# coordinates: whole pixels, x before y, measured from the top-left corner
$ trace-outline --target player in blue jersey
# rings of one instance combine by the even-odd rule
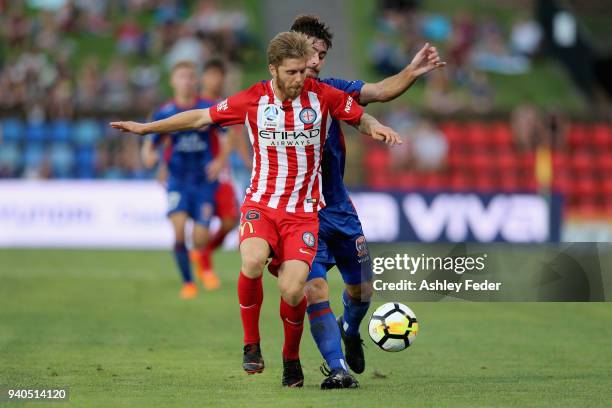
[[[209,224],[215,212],[215,195],[219,186],[217,169],[223,167],[222,162],[227,156],[220,137],[221,128],[213,126],[196,131],[186,131],[169,134],[156,134],[145,140],[142,149],[143,160],[146,167],[153,167],[159,160],[158,149],[163,148],[167,165],[168,216],[172,224],[175,238],[174,249],[174,256],[183,281],[180,297],[187,299],[197,296],[197,288],[193,281],[189,254],[185,242],[185,228],[188,220],[192,219],[194,223],[192,241],[196,249],[203,249],[209,240]],[[153,116],[153,120],[159,120],[187,110],[209,108],[217,102],[198,98],[196,68],[191,62],[180,62],[173,67],[170,80],[175,97],[155,112]],[[222,148],[224,154],[219,154]]]
[[[325,147],[322,164],[323,180],[323,191],[326,207],[319,212],[320,225],[318,251],[306,284],[307,308],[312,335],[327,365],[321,369],[327,376],[321,385],[322,389],[358,387],[358,383],[348,372],[347,364],[355,373],[361,373],[366,369],[359,326],[368,310],[372,293],[372,279],[371,262],[367,245],[358,216],[351,202],[343,180],[345,161],[344,137],[339,122],[334,120],[331,125]],[[409,64],[401,72],[376,83],[367,83],[363,81],[347,81],[340,79],[322,79],[321,81],[350,94],[363,105],[373,102],[385,102],[396,98],[408,89],[419,77],[436,68],[444,66],[435,48],[426,43]],[[328,27],[315,15],[300,15],[294,20],[291,30],[303,33],[312,39],[315,51],[307,66],[307,75],[316,78],[324,64],[327,53],[332,44],[332,35]],[[344,314],[336,320],[330,306],[326,274],[336,264],[346,285],[343,295]],[[341,339],[345,342],[346,362],[341,346]]]

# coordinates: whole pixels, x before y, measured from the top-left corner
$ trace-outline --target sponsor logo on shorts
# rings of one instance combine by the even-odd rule
[[[314,247],[315,243],[315,239],[314,235],[310,232],[304,232],[302,236],[303,242],[309,247]]]
[[[240,229],[240,236],[241,236],[245,235],[245,231],[247,228],[248,226],[248,232],[251,234],[255,233],[254,232],[254,228],[251,222],[250,221],[246,221],[246,222],[240,224],[239,231]]]
[[[304,108],[300,111],[299,116],[300,120],[305,124],[310,124],[314,123],[317,118],[317,114],[315,110],[311,108]]]

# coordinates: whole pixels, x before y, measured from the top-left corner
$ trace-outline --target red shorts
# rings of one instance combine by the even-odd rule
[[[281,209],[275,209],[260,205],[249,201],[244,203],[241,209],[240,236],[240,242],[248,238],[257,237],[266,240],[271,247],[273,259],[268,268],[272,274],[277,275],[278,269],[283,262],[289,260],[300,260],[308,264],[309,269],[317,252],[318,233],[319,225],[317,213],[289,213]]]
[[[215,195],[216,214],[219,218],[223,219],[230,218],[238,218],[238,210],[237,201],[234,189],[231,183],[225,182],[221,182],[219,185]]]

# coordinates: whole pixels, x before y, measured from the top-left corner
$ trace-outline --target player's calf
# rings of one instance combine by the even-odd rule
[[[358,333],[355,335],[349,336],[346,332],[343,316],[338,316],[337,323],[340,330],[341,336],[345,346],[346,361],[350,369],[359,374],[363,373],[365,369],[365,360],[363,348],[363,341]]]
[[[373,294],[373,284],[371,280],[369,280],[361,283],[353,285],[349,284],[346,285],[346,291],[349,296],[353,299],[358,300],[362,302],[369,302]]]

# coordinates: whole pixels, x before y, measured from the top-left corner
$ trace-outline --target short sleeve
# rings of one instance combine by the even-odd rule
[[[324,83],[339,90],[347,93],[355,99],[359,100],[359,95],[360,97],[362,87],[364,86],[365,82],[361,80],[354,80],[348,81],[343,79],[333,78],[325,78],[320,81]]]
[[[214,123],[220,127],[235,125],[244,123],[247,112],[249,98],[248,97],[248,90],[245,90],[226,98],[210,108],[210,115]]]
[[[353,96],[350,95],[325,84],[321,84],[323,97],[327,103],[330,109],[330,112],[333,118],[344,121],[352,125],[356,125],[359,121],[363,113],[363,108],[358,103]]]

